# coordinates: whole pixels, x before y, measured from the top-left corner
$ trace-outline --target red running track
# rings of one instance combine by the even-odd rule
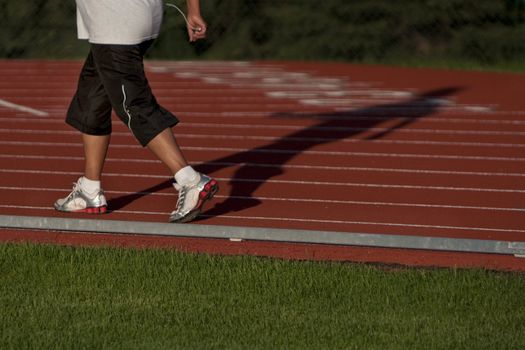
[[[495,240],[525,242],[525,102],[519,93],[525,82],[524,74],[470,72],[319,63],[245,62],[153,62],[147,64],[148,77],[159,102],[176,114],[181,122],[174,130],[188,159],[200,170],[220,179],[222,189],[196,224],[217,225]],[[52,202],[68,193],[82,170],[82,145],[78,133],[62,122],[82,63],[67,61],[0,61],[0,214],[63,217],[52,209]],[[293,258],[347,260],[429,266],[482,267],[525,271],[525,259],[500,255],[334,246],[152,237],[97,235],[2,229],[0,239],[55,242],[71,244],[109,244],[143,246],[173,246],[179,249],[227,254],[252,254]],[[138,146],[125,126],[116,120],[103,183],[113,211],[102,219],[165,222],[177,200],[167,170],[144,149]],[[66,217],[89,217],[81,214]]]

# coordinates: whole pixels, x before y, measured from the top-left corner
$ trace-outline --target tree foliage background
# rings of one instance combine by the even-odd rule
[[[192,44],[187,42],[184,20],[175,9],[167,8],[162,33],[149,53],[149,58],[164,59],[187,59],[254,60],[275,59],[298,60],[331,60],[361,62],[387,62],[452,60],[486,64],[500,64],[525,61],[525,0],[322,0],[201,0],[203,15],[209,24],[209,34],[207,40]],[[82,58],[90,48],[87,44],[76,39],[75,1],[68,0],[0,0],[0,58]],[[170,0],[184,10],[185,0]]]

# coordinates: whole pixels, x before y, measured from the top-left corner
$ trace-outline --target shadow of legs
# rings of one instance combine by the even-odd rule
[[[174,180],[170,179],[160,183],[156,185],[137,192],[124,195],[114,198],[108,199],[108,206],[109,212],[111,212],[122,209],[124,207],[130,204],[134,201],[144,196],[164,190],[164,189],[172,187],[173,181]]]

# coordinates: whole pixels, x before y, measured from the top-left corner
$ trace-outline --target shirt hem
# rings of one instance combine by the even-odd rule
[[[78,39],[83,40],[88,40],[89,43],[93,44],[116,45],[134,45],[139,44],[146,41],[158,38],[159,34],[154,34],[156,35],[147,36],[142,38],[136,39],[129,39],[125,40],[121,39],[109,38],[99,39],[95,38],[91,38],[83,36],[78,36]]]

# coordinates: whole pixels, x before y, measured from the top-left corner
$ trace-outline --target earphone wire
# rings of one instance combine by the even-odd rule
[[[164,4],[169,7],[175,8],[182,16],[184,19],[187,25],[190,26],[189,22],[186,16],[182,10],[177,6],[173,4],[169,3]]]

